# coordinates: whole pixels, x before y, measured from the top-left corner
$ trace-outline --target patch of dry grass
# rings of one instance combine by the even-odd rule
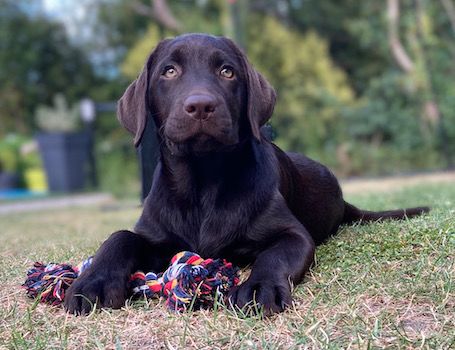
[[[113,211],[91,208],[11,215],[0,219],[2,229],[0,233],[0,348],[9,349],[297,349],[365,349],[369,348],[418,349],[448,349],[455,345],[455,300],[454,296],[455,216],[454,206],[455,190],[454,185],[440,184],[431,186],[419,186],[395,193],[376,195],[351,196],[351,201],[369,208],[381,208],[429,204],[435,207],[430,215],[408,221],[344,227],[340,235],[318,249],[316,265],[303,283],[295,288],[295,304],[284,313],[267,319],[244,316],[221,307],[215,310],[178,314],[168,312],[163,302],[158,300],[130,303],[120,310],[105,310],[93,313],[87,317],[75,317],[67,314],[61,309],[33,303],[18,286],[23,282],[26,270],[35,260],[78,262],[94,252],[109,233],[118,229],[132,227],[140,212],[140,208],[129,208]]]
[[[368,192],[377,192],[390,191],[394,189],[425,184],[455,183],[455,171],[447,171],[443,172],[438,172],[432,173],[397,176],[393,176],[380,178],[346,180],[342,181],[343,189],[346,193],[356,194]]]

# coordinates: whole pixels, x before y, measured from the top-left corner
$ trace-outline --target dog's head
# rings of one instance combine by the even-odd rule
[[[160,42],[150,55],[140,75],[127,89],[118,104],[118,117],[123,126],[135,135],[134,141],[136,146],[139,144],[145,127],[147,116],[152,116],[165,146],[176,154],[215,152],[236,144],[249,136],[261,140],[260,128],[270,117],[273,111],[276,96],[272,87],[251,65],[241,50],[230,39],[200,34],[188,34]]]

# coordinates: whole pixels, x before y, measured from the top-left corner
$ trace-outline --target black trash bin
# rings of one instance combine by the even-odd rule
[[[20,181],[19,177],[17,174],[9,172],[2,172],[0,168],[0,190],[7,190],[17,188],[19,187]]]
[[[53,133],[40,133],[36,135],[37,140],[46,173],[48,186],[51,192],[73,192],[83,190],[86,182],[88,156],[89,148],[89,136],[87,132],[66,133],[64,132],[57,132]]]

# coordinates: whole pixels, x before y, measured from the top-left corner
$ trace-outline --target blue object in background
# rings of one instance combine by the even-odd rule
[[[25,189],[10,189],[6,190],[0,190],[0,200],[15,200],[30,199],[34,198],[43,197],[47,195],[47,192],[40,192],[32,191]]]

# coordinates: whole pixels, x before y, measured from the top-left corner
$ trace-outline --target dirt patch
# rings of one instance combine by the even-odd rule
[[[364,296],[359,299],[359,313],[363,318],[371,323],[372,329],[374,323],[383,324],[385,320],[390,319],[388,327],[384,327],[377,332],[381,334],[380,344],[384,345],[384,339],[393,339],[397,332],[399,333],[409,341],[413,341],[428,338],[443,330],[444,325],[450,325],[446,315],[436,312],[432,303],[424,298],[420,297],[415,297],[408,300],[395,299],[388,296],[378,296],[372,297]],[[395,329],[391,328],[390,325],[395,325]]]

